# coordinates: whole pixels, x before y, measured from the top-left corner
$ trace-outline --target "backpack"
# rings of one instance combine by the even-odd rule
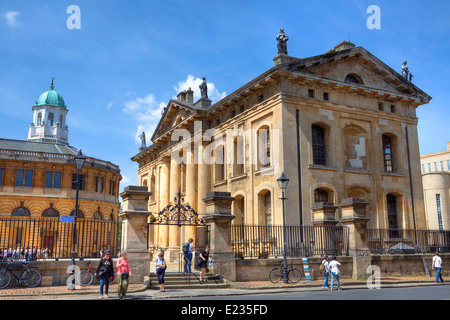
[[[319,270],[320,274],[324,274],[326,271],[325,265],[322,263],[319,268]]]
[[[185,242],[182,246],[182,252],[185,254],[189,253],[190,244],[188,241],[186,244]]]

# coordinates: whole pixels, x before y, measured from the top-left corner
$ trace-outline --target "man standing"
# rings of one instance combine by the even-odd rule
[[[193,239],[191,238],[189,238],[188,242],[184,244],[183,243],[184,262],[184,273],[191,273],[191,263],[193,255],[194,250]]]
[[[440,280],[442,284],[444,282],[442,276],[441,272],[442,264],[442,260],[437,251],[434,257],[433,256],[432,265],[432,269],[435,270],[436,270],[436,275],[435,282],[438,283],[439,283],[439,279]]]

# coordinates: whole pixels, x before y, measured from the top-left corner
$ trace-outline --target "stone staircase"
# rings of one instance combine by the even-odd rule
[[[217,275],[210,274],[206,274],[207,282],[200,282],[200,272],[194,272],[190,274],[186,274],[177,272],[166,271],[164,279],[165,283],[165,289],[219,289],[228,288],[231,286],[223,278]],[[159,286],[157,278],[154,272],[150,272],[150,285],[149,289],[159,290]]]

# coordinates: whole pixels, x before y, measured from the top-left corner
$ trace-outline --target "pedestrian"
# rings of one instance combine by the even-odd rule
[[[438,283],[439,283],[439,279],[440,280],[442,284],[444,282],[442,276],[441,270],[442,266],[442,260],[437,251],[435,254],[435,255],[432,260],[432,269],[435,270],[436,270],[436,275],[435,282]]]
[[[105,256],[101,258],[95,274],[96,277],[99,277],[100,283],[100,297],[98,298],[102,299],[103,297],[103,289],[105,289],[105,295],[108,299],[109,297],[108,293],[110,280],[114,277],[113,262],[112,258],[110,256],[110,252],[111,251],[107,250],[105,252]]]
[[[187,243],[183,244],[184,262],[184,273],[191,273],[191,265],[193,254],[194,250],[195,251],[194,247],[193,240],[192,238],[189,238]]]
[[[99,254],[100,254],[100,258],[104,257],[103,256],[103,252],[104,254],[103,249],[104,248],[101,248]]]
[[[165,292],[164,284],[164,280],[165,270],[167,269],[167,265],[165,259],[164,261],[164,257],[163,253],[159,253],[158,255],[158,259],[156,259],[156,268],[155,275],[157,276],[158,282],[160,286],[160,292]]]
[[[339,277],[341,272],[340,273],[339,267],[341,264],[337,261],[335,255],[334,257],[333,255],[332,260],[329,264],[329,268],[331,275],[331,291],[333,291],[334,280],[336,279],[337,286],[338,290],[341,290],[340,285]]]
[[[118,294],[120,299],[125,298],[127,292],[130,273],[129,263],[127,257],[127,252],[128,251],[124,250],[121,252],[121,256],[117,261],[117,267],[116,274],[117,272],[118,290]]]
[[[201,270],[200,275],[200,281],[206,282],[207,280],[205,277],[206,270],[209,258],[210,252],[210,247],[208,244],[205,249],[206,250],[203,250],[199,256],[199,265]]]
[[[323,261],[322,262],[322,266],[324,267],[321,267],[323,271],[324,275],[324,281],[322,287],[322,289],[325,289],[325,287],[328,289],[330,289],[330,287],[328,283],[328,278],[330,273],[329,266],[329,260],[328,256],[325,256]]]

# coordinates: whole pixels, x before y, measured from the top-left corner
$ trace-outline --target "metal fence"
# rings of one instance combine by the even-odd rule
[[[74,223],[70,223],[60,222],[60,218],[40,217],[0,217],[0,251],[3,259],[6,259],[5,254],[5,249],[11,259],[29,260],[44,259],[55,259],[72,258]],[[88,218],[77,218],[76,228],[75,257],[92,258],[100,257],[100,250],[111,250],[111,257],[117,257],[119,232],[119,223],[114,221]]]
[[[348,227],[338,226],[303,226],[289,225],[285,227],[286,233],[286,257],[302,257],[332,255],[340,256],[349,254],[349,234]],[[283,226],[279,225],[244,225],[232,225],[232,245],[236,258],[275,258],[282,257],[284,248]]]
[[[367,244],[372,254],[398,254],[423,253],[450,252],[450,231],[430,230],[397,229],[396,229],[367,229]]]

